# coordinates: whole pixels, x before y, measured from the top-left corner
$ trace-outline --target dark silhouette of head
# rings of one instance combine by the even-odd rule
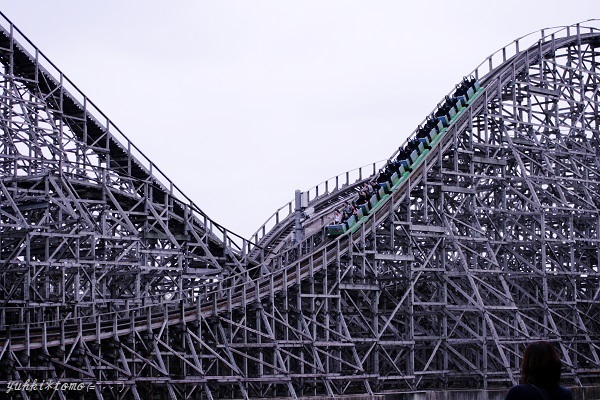
[[[549,387],[559,384],[561,371],[561,363],[559,355],[553,346],[549,342],[543,341],[537,341],[528,345],[524,353],[521,365],[521,383],[526,384],[532,384]]]

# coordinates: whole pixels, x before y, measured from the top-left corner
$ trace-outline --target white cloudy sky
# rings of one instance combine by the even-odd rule
[[[571,24],[600,16],[600,4],[595,0],[476,1],[308,0],[171,0],[112,0],[92,1],[70,0],[0,0],[0,10],[102,109],[121,130],[215,221],[248,238],[274,210],[293,198],[295,189],[305,190],[339,173],[389,157],[446,93],[486,57],[518,37],[546,27]]]

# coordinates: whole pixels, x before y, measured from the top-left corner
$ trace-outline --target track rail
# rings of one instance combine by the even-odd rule
[[[183,208],[189,207],[196,214],[198,221],[211,236],[218,247],[226,246],[235,251],[240,251],[240,242],[244,247],[248,245],[246,240],[234,234],[212,220],[163,173],[161,169],[146,156],[90,99],[15,26],[0,11],[0,57],[6,65],[10,65],[12,69],[11,73],[22,78],[22,82],[34,92],[39,90],[47,96],[47,102],[56,107],[57,117],[63,119],[75,135],[103,160],[106,170],[113,174],[130,177],[139,181],[150,181],[160,190],[155,193],[157,202],[162,201],[161,194],[177,197],[184,206],[178,209],[182,213]]]
[[[96,341],[160,328],[166,325],[185,323],[242,308],[253,302],[259,302],[266,297],[273,297],[279,292],[289,289],[320,270],[326,268],[329,262],[347,253],[353,244],[370,231],[372,227],[384,220],[404,197],[409,186],[418,182],[422,175],[421,171],[428,163],[422,162],[411,174],[410,179],[401,185],[370,218],[369,222],[364,223],[361,231],[346,235],[326,243],[322,247],[300,257],[280,269],[264,274],[255,279],[242,279],[238,276],[232,276],[224,279],[216,285],[207,286],[208,292],[201,295],[190,294],[189,301],[195,304],[181,307],[180,303],[165,302],[100,316],[100,321],[96,323],[66,323],[60,327],[45,325],[41,327],[15,328],[5,331],[12,350],[16,351],[28,348],[32,349],[47,346],[70,345],[80,340],[87,341]],[[500,67],[495,69],[481,80],[484,91],[449,127],[441,141],[428,154],[426,159],[435,158],[439,151],[453,144],[448,140],[453,136],[447,132],[463,129],[468,124],[470,113],[475,113],[499,93],[498,89],[508,80],[511,74],[523,70],[531,63],[560,47],[576,41],[600,41],[600,34],[587,34],[544,43],[530,48],[515,56]],[[287,250],[278,256],[291,260],[291,252],[301,252],[302,244]],[[334,193],[321,200],[326,203],[329,198],[340,194]],[[252,269],[248,269],[247,277],[253,275]],[[123,313],[129,314],[129,318],[122,319]],[[352,191],[352,185],[347,190]]]
[[[408,176],[357,229],[335,239],[323,241],[321,231],[292,247],[280,247],[290,233],[292,212],[268,230],[263,226],[259,246],[246,242],[240,247],[227,245],[233,240],[225,229],[217,226],[214,232],[205,221],[200,219],[214,249],[224,252],[214,259],[218,262],[239,263],[243,268],[229,268],[229,273],[205,281],[202,285],[181,291],[173,297],[143,295],[135,299],[135,303],[117,311],[36,324],[15,325],[0,332],[0,360],[5,354],[52,348],[73,348],[79,343],[89,344],[112,340],[125,344],[125,336],[149,334],[153,335],[169,328],[222,317],[275,301],[267,301],[310,282],[314,276],[324,271],[337,271],[340,259],[352,257],[353,250],[398,210],[410,195],[411,188],[423,181],[429,167],[435,163],[436,158],[452,149],[458,133],[468,131],[474,115],[479,115],[491,103],[501,97],[503,88],[517,75],[532,65],[541,64],[545,57],[560,48],[576,43],[600,44],[600,32],[583,33],[580,26],[555,30],[528,48],[509,57],[507,51],[500,51],[501,63],[493,67],[494,54],[472,73],[481,83],[483,90],[452,122],[440,139]],[[37,67],[36,61],[40,55],[36,52],[34,57],[21,50],[13,39],[14,29],[11,24],[8,34],[0,35],[0,57],[17,57],[9,62],[20,70],[18,74],[32,80],[40,73],[44,76],[45,92],[61,94],[54,98],[57,103],[68,104],[63,110],[73,116],[77,115],[91,125],[91,133],[74,125],[73,129],[81,140],[95,150],[102,141],[107,143],[98,152],[106,166],[104,170],[131,177],[140,182],[151,181],[158,189],[157,204],[176,194],[173,186],[160,184],[153,176],[153,169],[136,162],[129,141],[123,145],[91,117],[87,116],[86,97],[81,103],[72,100],[64,89],[62,73],[58,81]],[[327,210],[331,205],[353,193],[354,187],[363,181],[359,181],[342,189],[320,196],[312,204],[318,212]],[[186,202],[179,202],[174,213],[178,229],[184,229]],[[345,337],[341,347],[355,348],[380,338],[359,339]],[[402,371],[391,377],[380,377],[357,368],[352,372],[361,379],[398,379]],[[242,263],[248,249],[252,259],[266,248],[276,250],[258,262]],[[517,348],[501,342],[499,335],[493,332],[491,336],[497,348]],[[516,355],[502,350],[499,359],[506,364]],[[291,378],[282,371],[272,382],[289,382]],[[323,372],[322,376],[333,381],[346,379]],[[479,345],[478,338],[454,339]],[[203,216],[200,210],[190,202],[195,216]],[[449,371],[422,371],[422,375],[440,373],[445,374]],[[418,381],[423,377],[412,371],[411,379]],[[133,193],[124,201],[135,201],[138,197]],[[497,306],[513,310],[517,307],[512,304]],[[353,363],[362,364],[360,358],[355,352]],[[93,182],[86,183],[86,190],[93,190]],[[254,379],[246,374],[240,380],[250,381]],[[515,40],[514,45],[518,50],[521,42]],[[482,73],[483,66],[489,68],[488,72]],[[401,345],[415,346],[407,341]],[[320,294],[325,300],[329,294]],[[10,178],[6,178],[3,182],[10,183]],[[431,337],[431,341],[442,339]]]

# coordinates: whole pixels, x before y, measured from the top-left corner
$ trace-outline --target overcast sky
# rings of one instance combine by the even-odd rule
[[[600,16],[600,4],[597,0],[545,1],[506,0],[495,2],[464,0],[454,1],[246,0],[233,1],[175,0],[112,0],[92,1],[70,0],[0,0],[0,10],[64,72],[91,100],[213,220],[248,238],[275,210],[293,198],[295,189],[306,190],[326,179],[362,165],[388,158],[454,85],[492,53],[520,36],[551,26],[568,25]]]

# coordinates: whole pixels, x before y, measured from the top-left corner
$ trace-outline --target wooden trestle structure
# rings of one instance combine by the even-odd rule
[[[518,379],[520,356],[527,342],[541,338],[555,342],[563,360],[565,384],[586,386],[600,381],[600,37],[596,22],[547,30],[519,39],[488,58],[471,74],[482,84],[482,93],[451,122],[444,134],[403,184],[354,232],[327,239],[320,219],[339,201],[350,198],[367,175],[345,185],[332,185],[309,202],[316,213],[307,221],[304,241],[289,242],[294,213],[246,241],[211,220],[168,179],[57,67],[2,15],[0,27],[0,391],[12,384],[14,398],[192,399],[328,397],[422,390],[506,388]],[[13,385],[28,380],[86,385],[84,390],[35,391]]]

